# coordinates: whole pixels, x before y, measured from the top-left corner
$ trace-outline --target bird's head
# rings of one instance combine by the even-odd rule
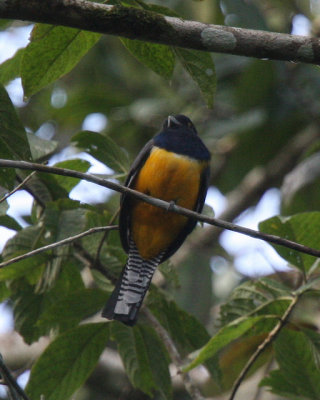
[[[185,128],[192,131],[193,133],[197,134],[196,128],[194,126],[191,120],[187,117],[184,115],[180,114],[178,115],[173,115],[175,116],[170,115],[165,121],[163,125],[163,129],[174,129]]]

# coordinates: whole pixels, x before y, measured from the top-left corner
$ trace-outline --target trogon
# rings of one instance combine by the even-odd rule
[[[123,248],[128,254],[127,262],[103,311],[101,316],[111,319],[119,320],[128,325],[135,325],[138,312],[157,266],[174,254],[194,228],[197,221],[138,200],[123,193],[121,199],[121,206],[119,220],[120,236]],[[210,154],[207,148],[197,134],[196,129],[190,119],[183,115],[177,115],[166,118],[161,131],[146,144],[137,157],[132,166],[125,183],[126,186],[146,194],[197,212],[201,212],[203,207],[208,187]]]

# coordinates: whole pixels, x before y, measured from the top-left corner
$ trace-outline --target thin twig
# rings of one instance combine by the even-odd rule
[[[9,192],[4,196],[0,199],[0,203],[1,203],[5,201],[12,195],[19,190],[35,175],[37,171],[33,171],[32,173],[27,176],[24,180],[11,191]]]
[[[100,241],[96,254],[95,263],[93,264],[97,264],[99,262],[100,256],[100,252],[101,252],[104,241],[106,240],[110,231],[105,231],[104,235],[103,236]],[[108,223],[113,224],[117,217],[119,213],[120,209],[120,206],[117,211],[116,211]]]
[[[183,362],[179,353],[174,343],[168,333],[165,329],[148,309],[144,307],[144,313],[162,340],[170,356],[178,371],[181,375],[184,385],[187,391],[193,400],[204,400],[204,398],[201,394],[197,386],[195,386],[191,378],[189,373],[182,373],[181,369]]]
[[[8,385],[11,388],[15,391],[20,395],[22,399],[26,400],[30,400],[28,396],[26,394],[17,383],[16,381],[11,374],[9,370],[5,364],[1,355],[0,356],[0,370],[1,374]]]
[[[88,230],[79,234],[66,238],[60,241],[56,242],[50,244],[36,249],[13,258],[6,261],[0,263],[0,268],[7,266],[14,263],[30,257],[46,251],[50,250],[54,248],[68,244],[85,236],[90,235],[96,233],[109,231],[118,229],[118,226],[113,225],[115,226],[97,227],[91,228]]]
[[[275,327],[269,333],[265,340],[260,344],[250,358],[238,377],[233,386],[229,400],[234,400],[237,391],[242,382],[246,376],[248,372],[254,363],[257,359],[270,343],[272,343],[283,327],[286,323],[289,317],[297,303],[302,293],[298,293],[294,295],[294,296],[286,311]]]
[[[0,167],[9,167],[30,170],[35,170],[43,172],[72,177],[85,180],[96,184],[134,197],[149,204],[165,209],[169,212],[174,212],[196,220],[200,221],[225,229],[229,230],[272,243],[276,244],[307,254],[317,257],[320,257],[320,250],[315,249],[278,236],[264,233],[237,225],[220,219],[209,217],[187,209],[159,199],[154,198],[145,194],[119,184],[98,177],[90,174],[63,168],[54,167],[23,161],[5,160],[0,158]]]

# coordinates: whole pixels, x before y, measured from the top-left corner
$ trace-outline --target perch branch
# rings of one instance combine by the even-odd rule
[[[226,229],[269,242],[273,243],[317,257],[320,257],[320,250],[308,247],[290,240],[285,239],[275,235],[271,235],[247,228],[219,219],[206,216],[179,206],[173,204],[160,199],[157,199],[127,187],[95,176],[90,174],[72,170],[23,161],[8,160],[0,159],[0,167],[8,167],[29,170],[35,170],[43,172],[72,177],[88,181],[110,189],[136,198],[147,203],[166,210],[169,212],[174,212],[184,216],[216,226],[223,229]]]

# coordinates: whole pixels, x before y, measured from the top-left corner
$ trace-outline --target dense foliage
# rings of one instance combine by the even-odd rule
[[[87,173],[94,159],[111,169],[106,178],[123,183],[131,161],[142,146],[157,130],[167,114],[182,113],[190,116],[212,154],[212,184],[226,196],[227,204],[223,217],[233,220],[256,205],[270,188],[279,188],[281,214],[260,222],[259,230],[318,249],[320,240],[320,139],[320,72],[317,66],[253,59],[208,53],[101,35],[65,27],[34,24],[28,45],[0,65],[0,158],[53,164],[60,167]],[[273,245],[290,267],[288,271],[254,279],[232,275],[235,254],[228,253],[219,242],[220,230],[200,224],[172,263],[162,265],[148,296],[138,324],[133,328],[99,319],[100,312],[126,259],[116,230],[91,234],[5,266],[0,265],[0,298],[12,306],[16,330],[29,345],[43,336],[50,336],[50,344],[32,366],[26,392],[30,399],[38,400],[42,394],[46,400],[125,398],[185,399],[197,395],[178,385],[168,367],[173,362],[183,375],[203,364],[209,373],[201,380],[193,376],[193,385],[199,387],[206,398],[228,392],[260,344],[266,343],[250,367],[249,375],[259,370],[261,385],[283,399],[320,399],[320,359],[318,259],[285,247]],[[7,200],[0,199],[0,225],[17,232],[4,246],[0,259],[3,263],[15,257],[73,236],[95,227],[114,225],[119,205],[119,193],[92,189],[91,202],[70,199],[70,194],[80,179],[37,172],[22,186],[34,199],[31,214],[24,217],[24,225],[9,215]],[[318,30],[317,6],[315,1],[255,1],[235,0],[192,2],[173,0],[161,6],[138,0],[121,4],[204,22],[291,33],[297,18],[311,25],[316,36]],[[32,172],[20,169],[0,168],[0,197],[11,191]],[[111,382],[112,368],[99,357],[117,348],[129,381]],[[4,87],[18,76],[22,82],[26,102],[14,107]],[[100,132],[82,129],[83,120],[94,112],[105,115],[108,125]],[[255,384],[248,389],[259,399],[268,394]],[[16,21],[1,21],[1,30],[18,29]],[[214,291],[218,279],[225,282],[224,290]],[[172,339],[171,348],[163,338],[167,336]],[[255,271],[261,270],[257,257]],[[178,353],[178,358],[172,354],[172,346]],[[93,158],[83,157],[83,151]]]

